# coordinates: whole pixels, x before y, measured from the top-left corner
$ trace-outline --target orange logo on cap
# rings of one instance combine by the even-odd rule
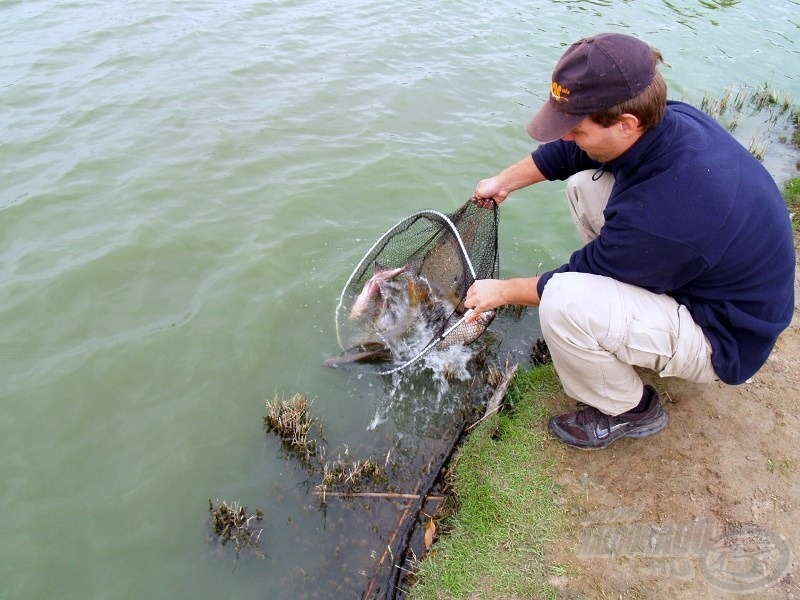
[[[561,86],[561,85],[554,81],[551,84],[551,94],[554,99],[558,101],[563,101],[567,102],[569,98],[565,98],[571,93],[569,89]]]

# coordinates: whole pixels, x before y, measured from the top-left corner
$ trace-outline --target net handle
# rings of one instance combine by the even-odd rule
[[[473,280],[477,279],[476,274],[470,258],[459,232],[448,216],[442,212],[430,209],[422,209],[406,217],[388,229],[370,248],[355,268],[347,280],[341,292],[334,317],[337,341],[342,350],[346,350],[341,340],[339,324],[339,313],[342,308],[347,291],[356,275],[361,269],[365,261],[377,246],[396,229],[411,220],[426,215],[434,215],[443,220],[457,241],[462,255],[468,267]],[[434,343],[428,345],[421,353],[427,352],[438,340]],[[421,354],[410,361],[414,362]],[[462,318],[453,328],[462,322]],[[448,334],[452,329],[447,330]]]

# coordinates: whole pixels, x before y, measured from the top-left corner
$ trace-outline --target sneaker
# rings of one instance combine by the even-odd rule
[[[624,437],[642,438],[662,431],[668,425],[668,417],[661,404],[656,390],[649,385],[644,387],[644,393],[649,397],[646,409],[638,413],[627,412],[614,416],[605,414],[593,407],[587,406],[577,411],[560,415],[550,419],[549,428],[554,435],[569,446],[586,450],[601,449]]]

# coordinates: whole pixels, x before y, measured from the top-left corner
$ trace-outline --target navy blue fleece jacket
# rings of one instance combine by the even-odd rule
[[[795,257],[792,228],[786,205],[776,184],[764,167],[714,120],[685,103],[669,102],[664,120],[657,128],[648,132],[620,157],[604,165],[592,160],[572,142],[557,141],[539,146],[531,156],[547,180],[562,180],[582,170],[603,168],[614,173],[615,183],[604,215],[606,220],[599,237],[571,255],[568,263],[541,276],[537,287],[541,298],[546,292],[547,283],[554,273],[572,271],[603,275],[659,293],[668,294],[687,307],[710,341],[715,372],[725,383],[739,384],[754,374],[766,360],[780,332],[787,327],[793,314]]]

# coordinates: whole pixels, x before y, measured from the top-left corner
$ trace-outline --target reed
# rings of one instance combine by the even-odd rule
[[[264,425],[267,430],[278,434],[284,446],[290,450],[304,455],[306,459],[316,455],[316,441],[308,437],[310,431],[315,422],[309,411],[309,404],[305,396],[301,394],[296,394],[287,400],[276,396],[272,402],[266,400],[266,406],[268,413],[264,418]]]
[[[706,93],[700,103],[700,109],[722,124],[732,133],[739,127],[742,118],[749,118],[759,114],[766,117],[763,128],[757,135],[753,135],[748,145],[748,151],[763,163],[769,144],[769,133],[783,119],[791,119],[796,118],[791,111],[793,105],[792,96],[775,90],[766,83],[762,86],[733,86],[726,89],[719,95],[713,96]]]
[[[344,490],[344,493],[358,493],[362,489],[362,485],[367,482],[376,483],[386,482],[388,478],[385,467],[371,458],[347,462],[340,457],[335,461],[324,463],[321,483],[315,486],[324,503],[326,493],[334,489]]]
[[[263,518],[263,513],[260,509],[256,509],[255,514],[248,514],[247,507],[235,501],[229,505],[225,500],[215,505],[209,497],[210,525],[216,542],[224,546],[231,542],[233,546],[238,560],[241,551],[248,549],[260,558],[266,557],[258,545],[263,528],[257,528],[252,524],[253,520],[260,522]]]

